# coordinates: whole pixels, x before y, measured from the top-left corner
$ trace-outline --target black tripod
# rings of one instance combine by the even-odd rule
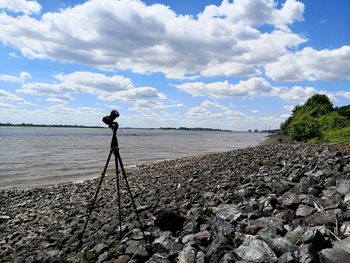
[[[118,203],[119,229],[121,235],[122,231],[121,201],[120,187],[118,163],[119,163],[122,173],[122,177],[125,181],[127,188],[131,201],[133,208],[135,211],[136,217],[141,229],[143,237],[146,242],[146,238],[144,233],[142,224],[133,198],[129,185],[126,174],[121,157],[119,151],[117,136],[116,136],[119,125],[117,122],[109,122],[109,126],[113,131],[110,150],[103,172],[102,172],[100,181],[98,186],[92,203],[89,209],[86,221],[83,230],[80,235],[79,239],[79,243],[77,247],[77,252],[80,247],[82,243],[82,241],[89,219],[94,208],[97,197],[109,163],[109,162],[113,153],[115,158],[116,179],[117,187]],[[118,114],[117,118],[119,116],[119,112]]]

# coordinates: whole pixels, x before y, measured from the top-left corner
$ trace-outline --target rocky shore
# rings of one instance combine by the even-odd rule
[[[350,144],[310,146],[303,144],[272,143],[228,152],[159,162],[155,164],[141,165],[128,171],[128,179],[144,229],[147,243],[141,231],[124,182],[122,182],[122,234],[119,230],[115,175],[106,177],[83,239],[82,246],[76,251],[79,236],[86,218],[87,207],[91,202],[99,180],[92,180],[77,184],[68,184],[23,190],[0,190],[0,262],[179,262],[183,263],[208,262],[350,262]]]

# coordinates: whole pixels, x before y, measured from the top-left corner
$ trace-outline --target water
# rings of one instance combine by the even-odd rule
[[[0,188],[28,186],[50,184],[71,181],[77,181],[90,178],[97,177],[101,174],[108,155],[111,137],[111,130],[107,129],[81,128],[22,127],[0,127]],[[130,165],[151,162],[159,160],[168,159],[236,149],[259,144],[265,138],[266,134],[254,133],[247,133],[199,131],[154,130],[132,129],[119,129],[118,136],[121,157],[125,165]],[[112,173],[109,169],[106,173]],[[111,162],[110,167],[115,164]]]

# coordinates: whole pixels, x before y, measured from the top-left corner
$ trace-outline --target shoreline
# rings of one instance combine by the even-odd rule
[[[121,202],[123,238],[119,236],[115,177],[106,177],[79,252],[74,254],[86,215],[86,209],[96,189],[97,180],[88,180],[78,184],[70,183],[48,187],[26,189],[0,190],[0,219],[1,223],[0,240],[0,257],[6,261],[27,262],[39,261],[94,262],[127,262],[133,257],[130,262],[198,262],[218,262],[225,259],[259,262],[275,262],[284,258],[302,262],[302,257],[314,258],[315,262],[327,259],[338,259],[342,256],[350,256],[350,252],[342,248],[350,243],[350,144],[317,145],[272,143],[225,152],[158,162],[129,170],[128,179],[149,244],[145,244],[124,184],[121,185]],[[173,219],[183,222],[175,229],[170,229],[159,223],[170,210]],[[333,232],[337,224],[337,233]]]
[[[57,185],[74,183],[75,184],[82,183],[87,180],[96,180],[101,177],[101,173],[100,173],[94,176],[87,178],[82,178],[64,181],[55,181],[51,183],[47,182],[34,184],[25,184],[18,186],[11,185],[9,186],[0,186],[0,191],[3,190],[19,189],[23,190],[27,189],[36,188],[53,187]],[[223,153],[239,149],[243,149],[251,147],[256,147],[254,146],[247,146],[243,148],[232,149],[225,151],[219,151],[207,152],[200,154],[190,155],[182,157],[156,160],[152,161],[147,161],[142,163],[124,164],[126,171],[134,169],[138,167],[142,167],[148,165],[156,164],[160,162],[166,161],[175,160],[181,161],[181,159],[185,159],[218,153]],[[274,142],[274,134],[265,135],[265,139],[260,142],[255,146],[261,145],[267,143]],[[111,173],[106,175],[106,177],[111,176],[116,176]],[[102,173],[103,167],[104,163],[101,163],[101,171]],[[112,162],[113,165],[113,160],[112,159],[109,165],[110,167]]]

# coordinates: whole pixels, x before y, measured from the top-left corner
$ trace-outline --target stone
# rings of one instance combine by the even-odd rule
[[[283,206],[288,207],[297,204],[299,204],[301,201],[298,195],[294,193],[290,192],[286,192],[283,196],[279,198],[282,205]]]
[[[350,237],[346,237],[348,238],[342,239],[342,240],[335,243],[333,247],[336,248],[340,248],[349,253],[350,253]]]
[[[127,247],[126,248],[125,254],[129,255],[133,255],[138,249],[140,244],[140,241],[137,241],[131,240],[126,243]]]
[[[123,256],[119,256],[116,261],[116,263],[125,263],[129,262],[130,258],[130,256],[126,255],[121,255]]]
[[[176,211],[167,209],[163,209],[158,212],[156,218],[154,222],[156,226],[163,230],[169,230],[173,232],[175,232],[181,229],[186,219],[178,213]]]
[[[315,250],[313,246],[313,244],[306,244],[299,247],[299,262],[302,263],[312,263],[317,262],[317,259],[318,257]]]
[[[315,227],[314,227],[307,229],[307,230],[303,235],[303,240],[304,244],[308,244],[311,243],[316,251],[318,251],[322,249],[331,247],[331,242],[328,240],[326,240],[319,230]]]
[[[96,263],[101,263],[107,260],[109,256],[109,253],[106,251],[100,255],[97,260]]]
[[[287,252],[283,254],[278,258],[278,263],[295,263],[297,262],[295,258],[291,252]]]
[[[333,209],[324,211],[320,212],[317,212],[313,214],[305,219],[305,223],[311,226],[324,225],[330,223],[335,224],[336,219],[337,215],[340,216],[341,216],[343,212],[342,211],[341,209]]]
[[[228,237],[220,235],[219,235],[215,237],[215,238],[211,243],[209,248],[206,254],[206,257],[210,259],[210,262],[219,262],[224,255],[228,252],[232,250],[233,250],[233,244],[232,240]]]
[[[340,179],[336,181],[337,186],[336,191],[341,194],[344,195],[348,193],[349,191],[350,193],[350,180],[348,179]]]
[[[211,239],[211,235],[209,231],[205,230],[205,231],[200,232],[196,234],[195,234],[194,238],[198,244],[202,246],[206,246],[210,243]]]
[[[195,261],[195,250],[190,244],[186,244],[181,252],[179,254],[177,263],[194,263]]]
[[[217,233],[224,235],[228,235],[234,231],[235,229],[234,225],[233,225],[229,222],[221,218],[217,217],[216,217],[214,222],[214,226]]]
[[[231,223],[241,218],[242,212],[236,205],[230,204],[222,204],[217,207],[214,207],[213,210],[214,214],[215,212],[216,217],[220,218],[227,221],[231,222]]]
[[[347,252],[340,248],[329,248],[321,250],[318,254],[320,263],[348,263],[350,260],[350,253]]]
[[[269,247],[267,243],[261,240],[256,239],[254,236],[247,235],[242,244],[235,251],[235,252],[240,259],[251,262],[276,262],[277,258],[275,254],[271,248]]]
[[[340,233],[345,236],[350,236],[350,221],[345,221],[347,222],[343,222],[340,228]]]
[[[296,211],[296,216],[300,217],[304,217],[309,216],[316,210],[313,207],[301,204],[300,204]]]

